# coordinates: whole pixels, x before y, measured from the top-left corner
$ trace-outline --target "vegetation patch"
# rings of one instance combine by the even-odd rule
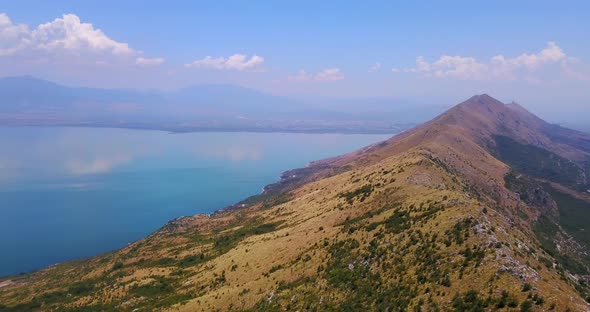
[[[172,292],[173,288],[169,279],[164,278],[160,277],[154,277],[154,281],[148,284],[137,286],[130,290],[131,293],[137,296],[141,296],[149,298],[152,298],[164,295]]]
[[[474,290],[470,290],[465,293],[455,296],[452,302],[452,306],[455,311],[483,312],[490,306],[492,302],[490,298],[483,299],[478,292]]]
[[[353,203],[355,199],[357,199],[361,202],[362,202],[367,198],[370,196],[374,189],[372,185],[368,184],[365,184],[365,185],[353,191],[340,193],[338,196],[345,199],[349,204]]]
[[[579,179],[582,169],[577,164],[544,149],[535,146],[520,143],[506,136],[495,136],[496,148],[495,152],[500,159],[508,164],[515,169],[533,177],[547,179],[565,185],[573,187],[579,190],[585,186],[579,184]]]
[[[193,255],[189,255],[183,258],[178,262],[178,266],[181,267],[189,267],[197,265],[206,262],[209,258],[203,253]]]
[[[546,216],[541,215],[533,225],[533,229],[541,245],[542,249],[555,258],[560,265],[564,268],[574,273],[581,274],[588,274],[588,269],[585,265],[573,258],[569,255],[561,253],[558,251],[555,239],[560,231],[561,231],[557,224],[556,224]],[[549,261],[545,260],[546,265],[553,264]]]
[[[543,209],[550,203],[551,199],[550,195],[546,192],[540,184],[526,175],[517,172],[512,169],[504,178],[506,187],[510,190],[518,194],[521,200],[532,206],[538,207]],[[520,217],[524,219],[529,219],[526,215],[519,214]]]
[[[590,203],[574,197],[568,194],[559,191],[555,189],[548,184],[542,185],[546,189],[557,204],[559,211],[559,217],[560,223],[565,230],[573,236],[580,242],[586,245],[586,247],[590,247],[590,225],[587,220],[590,220]]]
[[[410,214],[406,211],[396,210],[393,215],[385,220],[384,224],[387,229],[392,233],[400,233],[405,230],[410,228],[411,222]]]
[[[253,225],[255,224],[246,225],[228,234],[224,234],[218,237],[214,240],[213,245],[216,251],[220,254],[225,253],[235,247],[237,243],[247,237],[254,235],[259,235],[267,233],[274,231],[277,227],[277,223],[267,223],[263,224]]]
[[[445,231],[445,235],[448,237],[445,241],[445,245],[449,246],[454,243],[461,245],[468,239],[469,235],[469,229],[477,222],[472,218],[466,218],[454,224],[452,229]]]
[[[356,311],[369,309],[373,310],[390,311],[402,311],[407,309],[412,298],[416,296],[415,291],[408,285],[399,283],[391,284],[385,283],[380,274],[371,270],[367,261],[362,261],[359,258],[359,250],[360,245],[358,241],[354,239],[348,239],[336,243],[329,248],[329,252],[331,256],[325,270],[326,278],[329,284],[334,287],[343,291],[347,294],[343,301],[338,304],[338,311]]]

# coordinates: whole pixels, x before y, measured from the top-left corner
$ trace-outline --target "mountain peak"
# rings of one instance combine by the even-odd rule
[[[495,139],[501,136],[508,137],[514,141],[548,150],[563,157],[579,159],[585,157],[573,148],[552,142],[550,137],[556,135],[556,129],[547,123],[516,103],[505,104],[487,94],[476,95],[453,107],[429,122],[422,125],[390,140],[392,150],[402,152],[419,146],[431,150],[435,147],[444,146],[453,148],[465,155],[470,154],[477,155],[480,147],[472,146],[468,148],[465,142],[470,141],[482,146],[494,146]],[[574,135],[569,132],[564,137],[571,139],[571,137],[583,137],[579,134]]]
[[[212,214],[175,219],[144,240],[137,241],[119,250],[90,259],[56,265],[3,283],[0,296],[4,311],[40,309],[51,311],[67,308],[94,310],[139,310],[172,309],[180,311],[324,309],[343,310],[438,310],[450,306],[456,310],[492,310],[510,305],[541,310],[544,306],[557,311],[589,311],[590,305],[583,300],[590,291],[586,282],[590,273],[587,253],[590,240],[585,232],[589,200],[582,203],[589,185],[583,167],[590,155],[589,138],[562,130],[543,133],[543,121],[527,118],[516,105],[505,105],[484,93],[471,98],[428,123],[382,142],[350,154],[316,162],[307,167],[285,173],[281,181],[265,189],[264,193]],[[565,202],[574,217],[558,218],[561,209],[555,201]],[[553,197],[557,189],[544,189],[547,182],[568,192]],[[582,162],[567,156],[576,154],[586,157]]]
[[[454,124],[469,129],[479,135],[494,135],[508,130],[511,132],[530,132],[531,129],[537,129],[546,123],[515,102],[505,104],[491,96],[487,94],[483,94],[473,96],[465,101],[450,109],[435,119],[438,123],[447,124]]]
[[[493,101],[497,101],[496,99],[486,93],[482,93],[484,94],[477,94],[468,99],[467,101],[479,101],[481,102],[493,100]]]
[[[483,94],[479,95],[475,95],[457,105],[433,120],[434,122],[440,124],[450,124],[457,125],[473,129],[490,128],[495,128],[505,120],[506,116],[511,114],[505,104],[487,94]]]
[[[483,107],[501,109],[505,104],[498,100],[487,94],[482,94],[480,95],[475,95],[463,102],[457,105],[464,108],[479,108]]]
[[[519,113],[529,114],[530,115],[534,115],[525,108],[516,102],[514,101],[509,102],[511,103],[506,104],[506,107],[510,109]]]

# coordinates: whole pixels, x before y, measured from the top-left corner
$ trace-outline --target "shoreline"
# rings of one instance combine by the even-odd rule
[[[196,216],[203,215],[210,217],[222,214],[231,211],[243,209],[249,207],[252,202],[271,200],[276,196],[286,192],[306,182],[316,173],[331,168],[326,162],[339,156],[313,160],[302,167],[288,169],[280,173],[276,180],[263,186],[259,192],[245,197],[232,204],[215,209],[209,213],[199,213],[191,215],[179,216],[169,220],[163,220],[160,227],[140,238],[108,251],[96,253],[87,257],[75,258],[66,260],[49,265],[33,269],[29,271],[0,276],[0,288],[15,284],[15,276],[19,277],[28,275],[65,263],[90,259],[102,255],[115,252],[132,244],[145,239],[177,223],[182,223],[183,219],[192,218]],[[69,126],[25,126],[28,127],[64,127],[79,128]],[[357,133],[333,133],[344,135],[364,135]],[[359,150],[375,146],[381,142],[377,142],[364,147]],[[239,132],[237,131],[227,131],[224,133]],[[399,132],[390,135],[394,136],[401,132]],[[365,133],[365,135],[376,135],[374,134]],[[113,128],[116,129],[129,129],[127,128]],[[95,128],[91,127],[82,126],[85,128]],[[267,132],[270,133],[282,133],[280,132]],[[133,130],[144,130],[142,129],[130,129]],[[321,134],[319,133],[308,133],[311,134]],[[4,285],[1,283],[9,283]],[[348,153],[355,152],[354,150]]]
[[[159,127],[135,125],[108,125],[86,124],[70,124],[66,123],[62,124],[14,123],[10,123],[0,122],[0,127],[37,127],[68,128],[96,128],[137,130],[156,131],[167,132],[171,134],[196,133],[288,133],[313,134],[332,134],[355,135],[394,135],[414,126],[410,124],[406,125],[401,125],[395,128],[387,129],[366,129],[344,128],[251,128],[247,127],[239,128],[231,128],[223,127],[215,128],[211,127],[195,128]]]

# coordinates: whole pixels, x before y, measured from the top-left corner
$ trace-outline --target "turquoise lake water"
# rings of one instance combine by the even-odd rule
[[[33,270],[67,260],[90,256],[116,249],[149,234],[176,217],[201,213],[210,213],[261,191],[262,187],[277,180],[283,171],[304,166],[310,161],[338,155],[384,140],[389,135],[299,134],[271,133],[194,133],[172,134],[160,131],[84,128],[0,127],[0,251],[0,277]]]

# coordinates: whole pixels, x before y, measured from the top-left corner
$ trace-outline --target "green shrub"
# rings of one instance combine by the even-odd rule
[[[531,290],[532,289],[532,285],[528,283],[525,283],[522,288],[522,292],[526,292]]]
[[[357,197],[361,203],[362,202],[369,196],[370,196],[374,189],[372,185],[368,184],[365,185],[353,191],[349,192],[340,193],[337,197],[343,198],[350,204],[352,204]]]
[[[520,310],[522,312],[528,312],[532,311],[533,306],[533,302],[529,300],[526,300],[521,303]]]

